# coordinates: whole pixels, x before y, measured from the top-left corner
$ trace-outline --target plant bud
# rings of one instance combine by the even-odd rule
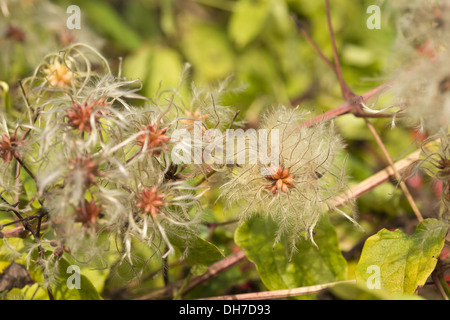
[[[56,248],[55,249],[53,253],[56,255],[54,256],[57,256],[59,258],[61,258],[64,252],[63,248],[62,247],[58,247]]]

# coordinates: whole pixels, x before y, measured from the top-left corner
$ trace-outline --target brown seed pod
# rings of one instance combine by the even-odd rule
[[[61,258],[64,252],[63,248],[62,247],[58,247],[56,248],[55,249],[53,253],[56,255],[54,256],[57,256],[59,258]]]
[[[157,187],[153,186],[152,188],[148,189],[144,189],[143,192],[138,195],[138,202],[136,206],[141,209],[143,213],[150,214],[155,218],[156,214],[161,212],[160,208],[166,206],[166,204],[163,200],[166,194],[162,193],[158,193]]]
[[[163,149],[167,149],[166,144],[169,142],[170,138],[166,133],[168,129],[167,127],[159,128],[157,124],[150,125],[142,127],[142,134],[136,138],[136,144],[142,147],[142,151],[145,151],[149,149],[155,149],[151,151],[151,155],[159,156]]]

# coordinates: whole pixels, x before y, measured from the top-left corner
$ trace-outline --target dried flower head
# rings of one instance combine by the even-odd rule
[[[441,131],[436,134],[426,139],[422,143],[422,151],[423,153],[421,158],[412,164],[407,172],[408,176],[417,173],[418,170],[422,170],[432,177],[446,183],[450,184],[450,135],[444,131]]]
[[[344,193],[347,189],[343,165],[339,159],[339,155],[343,150],[341,139],[332,125],[320,124],[315,127],[308,128],[300,127],[300,123],[305,120],[305,116],[298,109],[290,110],[284,107],[280,107],[270,112],[260,128],[271,131],[276,129],[279,133],[278,141],[270,141],[279,145],[278,166],[273,166],[263,163],[239,165],[231,170],[231,176],[229,180],[222,188],[223,192],[221,196],[227,199],[228,205],[239,204],[242,208],[241,217],[245,218],[252,214],[270,215],[279,225],[278,239],[283,233],[288,236],[293,245],[301,235],[312,240],[314,227],[321,217],[329,208],[337,210],[353,221],[349,216],[332,205],[331,200]]]
[[[101,174],[99,170],[99,165],[97,161],[92,160],[90,155],[84,157],[78,157],[69,159],[69,164],[68,162],[70,173],[73,177],[83,182],[81,183],[87,187],[93,184],[96,184],[97,179]]]
[[[266,178],[270,184],[266,188],[270,190],[272,193],[276,194],[277,192],[281,192],[288,193],[290,188],[294,188],[294,175],[289,173],[289,168],[284,168],[281,166],[277,167],[270,168],[271,174],[266,176]]]
[[[97,109],[104,106],[104,100],[102,99],[97,102],[89,103],[86,101],[81,104],[77,102],[74,102],[71,108],[66,111],[69,125],[80,132],[84,132],[91,133],[92,129],[92,123],[97,124],[104,112],[105,111]]]
[[[396,16],[396,22],[398,34],[396,41],[396,50],[400,55],[400,59],[405,63],[405,57],[410,57],[425,56],[432,57],[443,49],[447,47],[450,40],[449,34],[450,28],[450,6],[446,0],[425,0],[406,1],[402,0],[393,2],[390,4],[393,8]]]
[[[77,222],[81,222],[84,227],[87,227],[92,226],[96,224],[99,217],[100,217],[101,207],[96,204],[95,200],[88,202],[86,199],[82,205],[78,206],[75,208],[76,214],[77,215],[75,221]]]
[[[17,136],[16,132],[8,136],[7,134],[2,134],[2,139],[0,142],[0,156],[3,160],[4,161],[9,163],[12,159],[16,157],[16,158],[20,157],[20,155],[17,150],[18,147],[20,143],[20,141],[17,137]]]
[[[406,106],[406,116],[404,120],[407,124],[418,126],[423,131],[428,131],[432,134],[437,132],[442,128],[446,128],[450,123],[450,70],[449,66],[450,60],[448,53],[444,52],[433,59],[421,59],[417,61],[417,65],[413,69],[400,72],[393,85],[392,90],[399,104]]]
[[[0,78],[11,77],[11,83],[15,82],[19,78],[25,77],[33,69],[40,63],[42,58],[50,52],[58,51],[69,43],[60,37],[59,34],[67,30],[67,25],[66,8],[60,6],[49,0],[29,1],[0,0],[0,36],[2,43],[2,58],[0,62]],[[85,25],[80,29],[69,30],[76,42],[87,43],[97,48],[101,48],[105,41],[98,35],[94,34],[88,25]],[[17,69],[16,65],[20,61],[21,68]],[[52,88],[61,88],[58,86]],[[15,70],[13,74],[11,72]]]
[[[412,163],[407,171],[408,176],[406,178],[415,175],[419,170],[424,172],[431,177],[441,182],[442,182],[441,195],[441,203],[439,216],[441,220],[446,221],[450,226],[450,135],[447,130],[441,130],[440,132],[426,139],[422,143],[422,149],[423,153],[421,159],[418,160]]]
[[[206,129],[204,125],[202,124],[208,119],[208,115],[206,114],[202,114],[201,109],[198,109],[194,112],[187,110],[185,112],[185,117],[187,118],[182,119],[181,122],[184,126],[185,125],[187,130],[192,130],[197,126],[201,127],[203,133]]]
[[[151,155],[159,156],[163,150],[167,149],[167,144],[171,138],[166,134],[168,129],[167,127],[161,128],[160,129],[156,123],[154,124],[150,124],[147,126],[142,127],[142,133],[139,137],[138,135],[136,144],[142,147],[142,151],[151,150]]]
[[[6,31],[5,36],[7,38],[13,39],[15,41],[20,42],[24,42],[26,38],[26,34],[25,33],[22,29],[15,25],[9,25]]]
[[[136,206],[142,210],[145,214],[150,214],[155,218],[156,214],[161,212],[160,208],[166,206],[166,204],[163,200],[166,194],[162,193],[158,193],[157,187],[154,186],[149,189],[144,189],[138,196],[139,201],[138,201]]]
[[[70,85],[72,81],[74,75],[72,71],[63,63],[58,58],[54,58],[51,64],[46,67],[43,71],[47,79],[51,86],[56,87],[65,87]]]

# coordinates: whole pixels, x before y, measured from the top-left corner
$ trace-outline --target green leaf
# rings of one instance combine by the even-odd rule
[[[109,265],[112,265],[109,269],[109,274],[105,282],[109,290],[118,290],[136,281],[140,281],[140,275],[151,274],[157,274],[162,269],[163,265],[162,259],[159,253],[160,249],[153,246],[149,246],[147,242],[143,242],[133,238],[131,241],[131,262],[128,258],[124,260],[121,253],[124,249],[121,243],[119,245],[119,249],[108,257]],[[162,277],[155,276],[140,283],[140,288],[143,289],[162,286],[164,285]],[[111,245],[114,245],[112,238],[110,240]]]
[[[271,1],[271,6],[270,10],[278,28],[280,33],[285,34],[286,34],[290,31],[292,26],[293,26],[292,21],[289,15],[289,9],[287,4],[286,1],[272,0]]]
[[[230,19],[229,30],[230,37],[235,41],[238,47],[242,48],[255,38],[261,32],[270,13],[270,6],[268,0],[241,0],[236,4],[234,12]]]
[[[68,272],[68,268],[70,265],[68,261],[63,258],[59,260],[58,269],[58,275],[57,273],[55,284],[52,285],[52,291],[56,300],[100,300],[102,299],[97,291],[95,287],[85,275],[81,271],[80,278],[80,289],[75,288],[69,289],[68,285],[68,281],[72,283],[72,278],[69,278],[75,275],[75,271]]]
[[[355,271],[358,283],[366,286],[370,283],[374,285],[376,284],[374,277],[379,269],[380,282],[379,280],[380,288],[395,293],[400,293],[413,294],[419,286],[423,286],[435,267],[439,255],[444,245],[444,238],[448,230],[447,226],[443,223],[435,219],[426,219],[418,225],[413,235],[407,235],[400,230],[390,231],[384,229],[367,239],[365,244],[359,261]]]
[[[198,22],[191,22],[187,21],[183,27],[186,30],[182,40],[182,48],[188,62],[192,64],[195,70],[195,73],[201,81],[206,81],[222,79],[228,76],[233,72],[234,64],[234,55],[231,44],[224,31],[210,24]]]
[[[128,26],[126,22],[122,18],[111,6],[111,5],[105,2],[95,1],[82,1],[79,5],[82,11],[83,12],[87,13],[90,22],[97,30],[113,40],[115,44],[120,45],[120,47],[126,50],[136,50],[140,48],[142,41],[136,32]]]
[[[184,254],[185,260],[189,265],[194,266],[199,266],[198,270],[204,268],[201,266],[209,265],[225,257],[224,256],[223,252],[213,244],[192,233],[188,233],[188,239],[178,237],[174,236],[170,236],[169,239],[172,245],[178,249]]]
[[[175,35],[176,31],[176,28],[174,16],[174,1],[172,0],[167,0],[162,2],[161,7],[162,12],[161,23],[161,27],[167,36],[171,36]]]
[[[368,289],[365,285],[350,283],[340,283],[330,288],[330,292],[337,297],[344,300],[424,300],[424,298],[418,295],[404,294],[393,293],[383,290],[374,290]]]
[[[296,246],[297,250],[289,260],[291,244],[284,238],[274,245],[274,238],[277,231],[277,225],[272,219],[256,216],[245,222],[236,230],[235,241],[245,252],[248,259],[255,263],[258,272],[265,286],[270,290],[278,290],[319,284],[342,280],[346,280],[347,270],[347,264],[341,253],[336,232],[328,220],[328,216],[324,215],[315,230],[316,234],[314,238],[318,248],[309,240],[300,239]]]
[[[123,64],[123,73],[125,77],[132,79],[139,79],[145,82],[148,76],[149,70],[148,65],[151,58],[152,52],[154,48],[148,45],[144,45],[138,50],[131,54],[125,57]]]
[[[347,45],[344,49],[342,55],[343,60],[346,64],[358,67],[365,67],[375,62],[376,56],[374,52],[368,48],[361,46],[351,45]]]
[[[146,91],[148,95],[154,96],[158,90],[163,90],[178,87],[180,79],[183,74],[183,64],[181,55],[176,51],[168,47],[159,46],[154,48],[154,51],[150,60],[149,72],[150,76],[146,85]]]
[[[208,267],[207,265],[199,264],[192,266],[191,271],[192,275],[196,275],[198,276],[202,275],[207,272]]]
[[[0,240],[0,262],[4,261],[8,263],[12,261],[15,258],[20,258],[16,255],[18,251],[19,253],[23,252],[27,245],[25,240],[20,238],[16,238],[15,237],[11,238],[5,239]],[[2,266],[0,263],[0,273],[2,270]],[[8,245],[4,242],[7,241]],[[11,220],[7,220],[8,222]]]

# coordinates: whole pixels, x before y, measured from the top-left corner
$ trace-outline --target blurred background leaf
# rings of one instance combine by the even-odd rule
[[[332,57],[331,45],[326,22],[324,1],[287,0],[80,0],[35,0],[15,2],[9,17],[0,20],[0,78],[9,88],[8,96],[1,94],[0,106],[8,104],[10,115],[17,116],[24,108],[17,80],[30,75],[45,54],[62,49],[69,42],[84,41],[105,54],[117,75],[122,60],[122,76],[143,81],[143,87],[140,93],[153,99],[159,91],[175,87],[183,97],[188,97],[191,82],[204,86],[214,85],[232,75],[234,82],[229,86],[244,85],[246,89],[226,96],[223,103],[241,111],[237,121],[247,121],[247,127],[257,127],[261,114],[268,108],[281,104],[294,106],[298,105],[316,115],[340,105],[343,101],[337,79],[297,29],[291,18],[290,13],[297,15],[307,31],[328,57]],[[356,94],[361,94],[386,81],[391,70],[391,49],[395,39],[395,28],[389,17],[386,1],[381,4],[382,28],[378,30],[368,30],[366,8],[373,4],[373,0],[332,0],[331,13],[344,77]],[[393,180],[373,190],[358,200],[359,221],[370,235],[385,227],[411,228],[412,211]],[[350,185],[354,185],[388,165],[376,145],[363,120],[347,115],[336,120],[337,127],[345,140],[349,156],[347,163]],[[326,279],[339,279],[347,277],[343,260],[339,256],[341,247],[348,254],[360,248],[367,235],[355,232],[349,222],[332,217],[333,233],[327,221],[320,231],[331,238],[322,245],[331,247],[337,262],[335,272],[325,265]],[[229,271],[189,294],[191,298],[264,288],[256,273],[248,270],[247,266]],[[391,129],[389,119],[372,120],[395,161],[416,147],[415,130],[399,127]],[[421,185],[410,185],[425,218],[436,216],[438,195],[434,193],[433,181],[423,180]],[[112,260],[113,270],[106,280],[106,291],[116,293],[116,289],[129,283],[134,275],[133,268]],[[236,225],[217,228],[212,234],[205,232],[212,244],[227,254],[234,250],[233,233]],[[228,211],[223,215],[221,202],[215,203],[217,193],[211,192],[204,204],[205,218],[212,223],[234,218],[234,212]],[[316,284],[315,276],[293,275],[288,273],[286,280],[264,279],[264,283],[270,288]],[[65,33],[66,7],[75,4],[81,7],[82,29]],[[266,234],[261,221],[253,220],[238,229],[237,240],[244,243],[244,236],[252,235],[250,225],[258,226],[254,241],[258,240],[258,232]],[[5,35],[11,25],[21,27],[26,37],[19,41]],[[136,248],[136,258],[146,262],[154,252],[141,248]],[[349,277],[354,277],[353,268],[359,258],[358,254],[348,255]],[[162,280],[156,277],[148,280],[142,288],[162,285]],[[186,63],[192,66],[184,84],[178,87]],[[308,243],[304,243],[304,248],[311,256],[320,257],[320,253]],[[174,279],[186,273],[183,267],[173,267],[171,275]],[[154,261],[145,268],[151,274],[160,267],[161,261]],[[283,261],[285,266],[308,263],[297,257],[293,262]],[[271,234],[267,240],[260,246],[271,245]],[[0,221],[7,220],[8,215],[0,213]],[[246,250],[257,257],[257,253],[243,245]],[[25,183],[25,191],[35,192]],[[100,290],[102,285],[92,282]],[[237,284],[230,289],[230,283]]]
[[[317,246],[313,244],[311,240],[300,239],[293,253],[291,253],[291,245],[287,238],[282,236],[278,242],[274,243],[277,231],[277,224],[269,217],[262,217],[256,216],[243,223],[236,231],[235,238],[236,244],[244,250],[249,260],[254,262],[262,281],[269,290],[275,290],[288,289],[344,280],[347,278],[347,263],[341,254],[336,233],[325,214],[318,224],[315,230],[314,240]]]

